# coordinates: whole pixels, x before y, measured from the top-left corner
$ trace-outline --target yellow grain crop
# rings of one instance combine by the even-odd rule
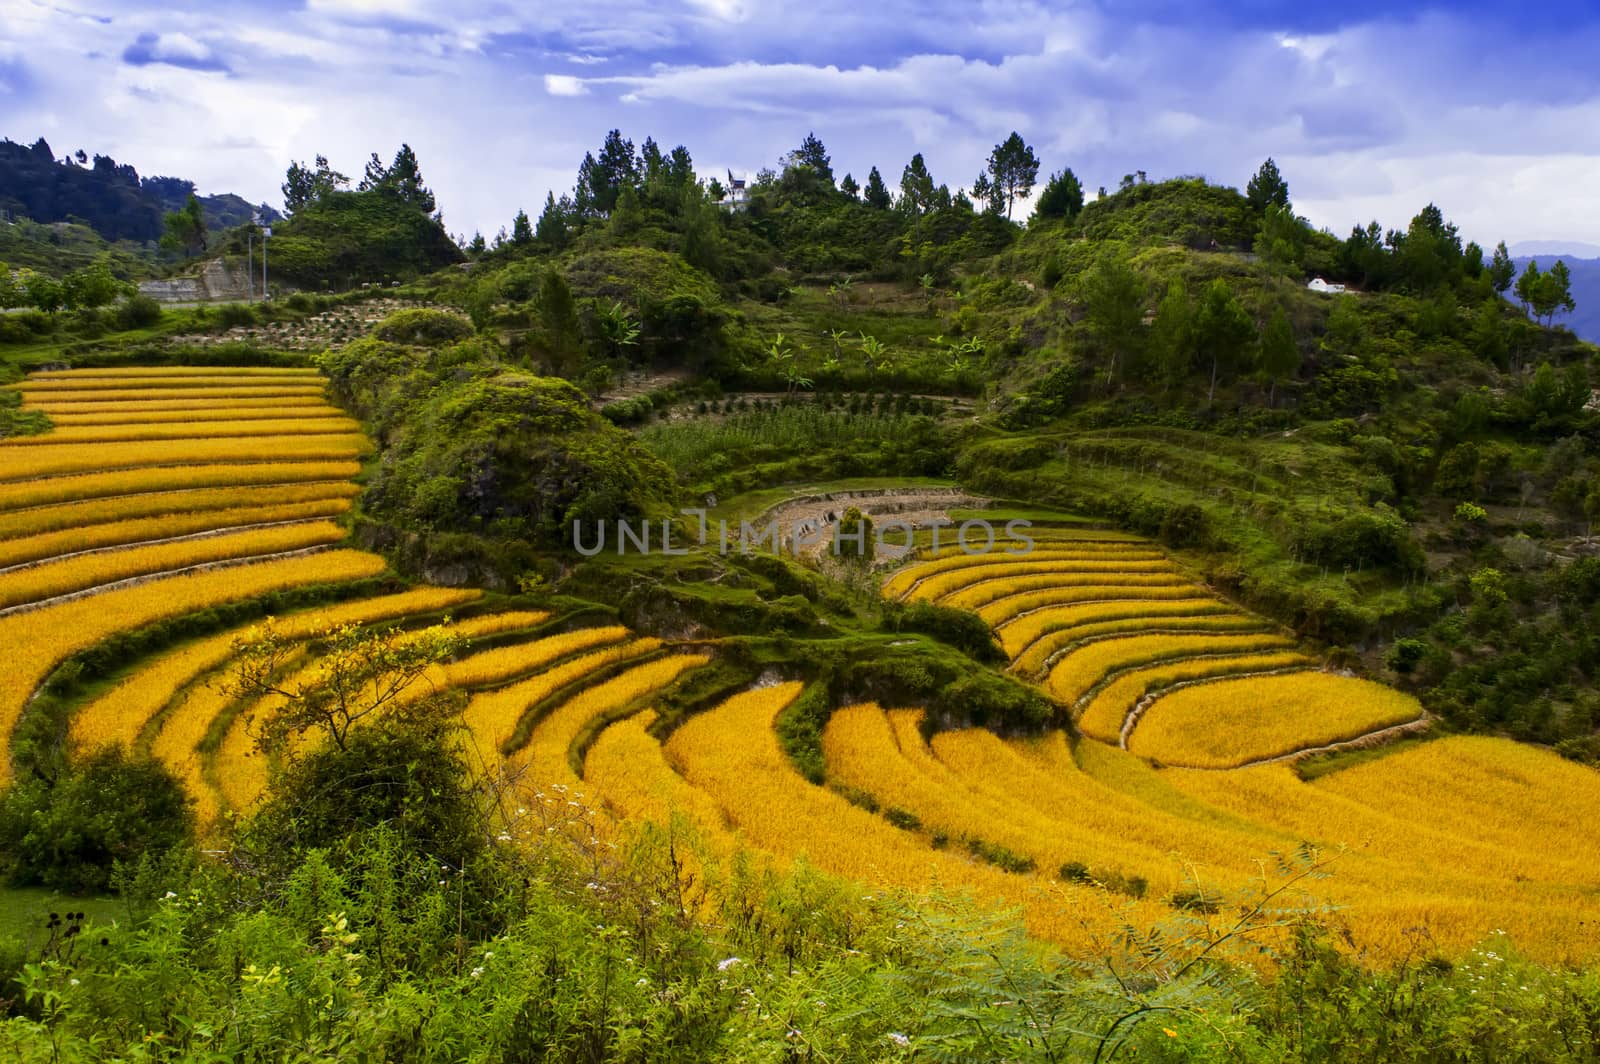
[[[186,686],[208,671],[221,667],[232,655],[232,643],[255,625],[244,625],[186,644],[149,660],[102,695],[82,707],[72,718],[70,736],[75,746],[86,749],[111,743],[133,748],[146,725]],[[481,591],[426,587],[409,591],[288,614],[278,619],[278,628],[290,639],[305,638],[327,627],[350,623],[367,624],[450,608],[481,597]]]
[[[205,374],[169,374],[156,376],[137,374],[114,374],[98,376],[32,377],[15,386],[26,395],[45,395],[116,390],[143,390],[155,397],[170,391],[226,387],[243,389],[288,387],[322,387],[325,382],[315,372],[296,374],[266,376],[234,373],[230,370],[220,370]]]
[[[171,391],[129,386],[100,389],[66,389],[19,386],[29,408],[59,408],[80,404],[101,404],[109,402],[146,401],[158,402],[178,395],[187,401],[243,398],[312,399],[323,397],[325,388],[321,383],[267,382],[259,386],[239,384],[216,386],[195,386]]]
[[[152,441],[135,446],[88,443],[45,444],[12,448],[0,464],[0,480],[11,482],[94,471],[173,465],[238,463],[270,459],[283,462],[346,459],[368,453],[373,445],[361,434],[330,434]]]
[[[910,564],[895,574],[883,585],[882,592],[886,597],[898,598],[914,590],[917,583],[931,577],[974,567],[1006,562],[1028,561],[1041,562],[1069,561],[1108,564],[1130,561],[1161,561],[1165,558],[1159,551],[1149,550],[1086,550],[1050,545],[1036,547],[1032,550],[1012,550],[1002,547],[981,553],[964,553],[957,549],[952,553],[941,553],[932,559]]]
[[[238,601],[297,586],[352,581],[381,574],[388,566],[380,556],[353,550],[336,550],[219,570],[168,577],[86,598],[0,617],[0,646],[6,647],[6,667],[0,670],[0,737],[6,745],[27,701],[56,665],[73,654],[90,647],[116,633],[227,602]],[[0,751],[0,783],[10,778],[9,751]]]
[[[146,422],[111,424],[59,424],[54,431],[42,435],[16,437],[0,440],[0,444],[15,448],[33,448],[74,444],[239,438],[269,436],[308,436],[359,433],[359,423],[346,417],[292,417],[271,419],[189,420],[178,422]]]
[[[224,421],[256,421],[278,419],[293,419],[297,421],[336,421],[349,418],[345,412],[327,403],[319,401],[311,403],[262,406],[221,407],[160,410],[133,409],[126,411],[61,412],[49,414],[51,421],[58,430],[88,426],[151,425],[192,422],[197,424]]]
[[[1273,653],[1216,658],[1204,658],[1134,670],[1120,676],[1099,688],[1082,708],[1077,719],[1079,730],[1085,735],[1103,742],[1115,744],[1120,742],[1121,730],[1128,715],[1147,693],[1180,683],[1239,673],[1311,667],[1315,660],[1295,651],[1281,651]]]
[[[1060,576],[1064,585],[1072,579],[1086,580],[1091,577],[1161,577],[1170,578],[1177,575],[1173,564],[1165,560],[1120,562],[1022,559],[1009,561],[994,561],[935,575],[921,582],[904,596],[905,600],[938,602],[943,598],[982,581],[999,579]]]
[[[463,714],[478,765],[487,769],[497,766],[529,709],[598,669],[651,652],[661,645],[656,639],[641,639],[619,642],[629,634],[626,628],[616,627],[588,629],[551,637],[523,646],[519,672],[537,668],[543,670],[519,682],[473,696]],[[559,664],[550,664],[586,648],[608,644],[614,644]],[[471,657],[460,664],[469,665]]]
[[[145,493],[35,507],[0,514],[0,540],[15,540],[59,531],[80,530],[92,526],[166,516],[175,521],[196,512],[289,506],[324,501],[347,501],[360,493],[360,487],[347,481],[316,481],[302,484],[252,486]]]
[[[977,609],[989,603],[1027,593],[1045,593],[1061,597],[1059,601],[1072,601],[1071,596],[1080,593],[1112,598],[1108,592],[1115,588],[1115,597],[1161,599],[1192,597],[1204,590],[1175,573],[1066,575],[1047,571],[1040,574],[980,580],[947,596],[938,604],[951,608]]]
[[[0,512],[73,502],[207,488],[300,484],[349,479],[360,472],[360,463],[348,460],[330,461],[296,461],[161,467],[65,476],[0,484]]]
[[[710,660],[701,654],[673,654],[632,667],[608,680],[581,690],[574,696],[543,715],[534,727],[529,743],[513,756],[513,761],[526,767],[526,778],[537,788],[556,782],[576,786],[580,781],[570,762],[570,751],[579,734],[599,719],[622,712],[629,706],[660,694],[686,672]]]
[[[1009,875],[958,854],[930,850],[912,835],[800,776],[780,747],[774,730],[775,717],[800,693],[801,684],[788,683],[735,695],[716,709],[693,716],[675,731],[666,745],[667,760],[690,783],[715,800],[727,822],[741,831],[750,844],[782,858],[806,857],[823,870],[874,885],[920,891],[936,884],[945,889],[969,889],[988,900],[1020,907],[1029,930],[1073,949],[1087,948],[1092,934],[1111,930],[1118,915],[1096,890],[1050,883],[1038,877]],[[1127,915],[1140,920],[1154,918],[1161,908],[1152,903],[1132,906]]]
[[[53,558],[81,551],[122,546],[230,528],[337,516],[349,510],[351,503],[348,498],[329,498],[320,500],[267,506],[204,510],[126,521],[87,525],[28,537],[0,541],[0,568]],[[8,578],[0,573],[0,596]]]
[[[1297,673],[1223,680],[1186,687],[1159,698],[1143,713],[1127,741],[1130,752],[1169,764],[1201,768],[1225,768],[1302,749],[1354,738],[1378,729],[1415,720],[1423,714],[1420,704],[1412,696],[1373,682],[1319,672]]]
[[[172,380],[194,377],[214,376],[220,373],[240,377],[317,377],[321,372],[314,367],[234,366],[128,366],[36,371],[28,376],[30,381],[65,380],[85,380],[107,378],[153,378]]]
[[[293,525],[238,532],[176,542],[83,555],[0,574],[0,608],[31,603],[140,576],[169,572],[201,564],[238,560],[325,545],[343,539],[346,530],[331,521],[314,521]]]
[[[65,401],[49,398],[27,401],[25,409],[43,412],[52,418],[96,417],[125,415],[182,415],[190,412],[211,416],[251,416],[256,412],[264,412],[271,417],[273,411],[285,411],[275,416],[287,416],[288,412],[304,409],[326,411],[333,415],[343,416],[344,412],[318,395],[291,396],[197,397],[187,393],[179,393],[177,397],[74,401]]]
[[[1159,618],[1237,613],[1226,604],[1212,598],[1149,603],[1121,602],[1045,607],[1033,611],[997,626],[997,633],[1009,656],[1014,657],[1031,644],[1048,633],[1076,628],[1094,623],[1145,618],[1153,622]]]
[[[992,626],[998,626],[1031,611],[1051,607],[1100,603],[1131,606],[1133,602],[1172,602],[1188,600],[1198,603],[1215,602],[1214,597],[1195,585],[1177,585],[1160,588],[1140,587],[1129,588],[1125,585],[1099,585],[1064,587],[1050,587],[1040,590],[1006,593],[1004,588],[989,588],[979,585],[986,595],[993,591],[1001,591],[1000,595],[975,607],[975,611]],[[964,591],[959,597],[964,601],[971,595]],[[955,601],[958,596],[951,596],[946,603]]]
[[[1211,654],[1220,655],[1292,646],[1291,641],[1283,637],[1269,634],[1198,634],[1112,637],[1090,643],[1069,652],[1057,660],[1050,670],[1047,685],[1050,692],[1062,704],[1070,706],[1114,671],[1154,664],[1164,661]]]

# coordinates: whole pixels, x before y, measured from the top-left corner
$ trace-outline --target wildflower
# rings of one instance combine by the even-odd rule
[[[481,978],[484,970],[483,966],[473,967],[469,976],[475,979]]]
[[[740,963],[740,959],[734,955],[719,962],[716,967],[719,972],[724,972]]]
[[[889,1032],[886,1037],[892,1042],[900,1046],[908,1046],[911,1040],[906,1034],[899,1032]]]

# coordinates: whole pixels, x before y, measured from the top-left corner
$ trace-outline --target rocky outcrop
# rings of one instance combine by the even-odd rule
[[[242,260],[228,260],[219,258],[202,263],[196,276],[143,281],[139,285],[140,293],[165,303],[222,301],[238,301],[260,296],[260,275],[254,278],[253,291],[250,277]]]

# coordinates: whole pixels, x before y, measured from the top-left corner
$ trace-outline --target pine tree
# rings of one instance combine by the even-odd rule
[[[518,246],[527,246],[533,241],[534,236],[529,217],[524,210],[519,209],[513,221],[511,237],[511,242]]]
[[[915,220],[917,236],[920,240],[921,218],[931,207],[935,191],[934,182],[921,153],[916,153],[903,170],[900,184],[901,190],[900,207]]]
[[[1040,218],[1058,218],[1070,220],[1076,217],[1083,207],[1085,195],[1083,187],[1072,170],[1068,168],[1050,177],[1040,195],[1035,211]]]
[[[548,193],[544,207],[538,220],[534,235],[539,242],[558,250],[564,248],[570,241],[573,227],[577,221],[575,208],[570,197],[563,195],[558,202],[553,193]]]
[[[1260,368],[1269,381],[1269,407],[1275,404],[1275,389],[1280,382],[1290,380],[1299,373],[1301,357],[1292,327],[1284,310],[1280,307],[1275,311],[1262,336]]]
[[[436,208],[435,196],[425,187],[416,155],[407,143],[403,142],[387,172],[384,187],[390,189],[403,202],[424,213],[432,214]]]
[[[1220,375],[1230,375],[1248,367],[1251,346],[1256,339],[1257,331],[1248,314],[1235,298],[1226,282],[1219,278],[1207,288],[1194,319],[1194,331],[1196,347],[1201,357],[1211,361],[1211,378],[1208,401],[1214,401],[1215,389]]]
[[[847,172],[839,186],[841,191],[852,199],[857,199],[860,192],[860,187],[851,174]]]
[[[821,141],[813,134],[809,132],[798,149],[789,156],[793,163],[810,167],[825,181],[830,188],[834,185],[834,176],[831,167],[831,159]]]
[[[1495,292],[1502,294],[1509,290],[1516,276],[1516,267],[1510,256],[1505,243],[1501,241],[1496,247],[1488,270],[1489,278]]]
[[[1263,213],[1268,206],[1276,205],[1281,208],[1287,208],[1290,203],[1288,185],[1281,175],[1275,161],[1269,157],[1261,166],[1247,184],[1246,197],[1251,208],[1258,213]]]
[[[357,187],[359,191],[365,192],[374,190],[387,185],[389,173],[377,152],[372,152],[366,165],[363,178]]]
[[[1530,313],[1531,308],[1538,302],[1543,283],[1543,275],[1538,266],[1537,260],[1531,260],[1516,281],[1513,290],[1523,308],[1525,314]]]
[[[1169,386],[1179,383],[1187,376],[1193,362],[1193,346],[1192,311],[1183,280],[1175,277],[1169,283],[1151,327],[1150,348],[1156,371],[1163,383]]]
[[[891,195],[875,165],[870,170],[862,199],[867,205],[876,209],[885,210],[889,209],[892,204]]]
[[[1013,131],[1007,139],[993,148],[988,163],[988,169],[997,196],[1004,200],[1006,219],[1012,218],[1015,199],[1028,197],[1036,180],[1039,163],[1032,148],[1025,143],[1018,132]]]

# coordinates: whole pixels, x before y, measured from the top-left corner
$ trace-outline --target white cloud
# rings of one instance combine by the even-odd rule
[[[574,97],[584,95],[589,91],[583,79],[570,75],[546,74],[544,78],[544,88],[549,95],[561,97]]]

